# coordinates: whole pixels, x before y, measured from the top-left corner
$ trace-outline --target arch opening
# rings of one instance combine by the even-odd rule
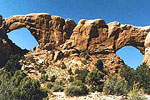
[[[8,37],[11,41],[12,39],[13,44],[14,43],[22,49],[33,50],[34,47],[39,45],[38,44],[38,43],[34,37],[30,32],[29,30],[25,28],[21,28],[21,29],[14,30],[8,33]]]
[[[119,56],[122,60],[123,58],[124,63],[132,68],[136,69],[142,62],[143,58],[143,55],[140,51],[140,50],[132,46],[126,46],[120,49],[116,52],[117,56]]]

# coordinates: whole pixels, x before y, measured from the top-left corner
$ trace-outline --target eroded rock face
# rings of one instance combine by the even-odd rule
[[[19,54],[24,54],[28,51],[27,50],[23,50],[17,46],[9,39],[8,40],[8,36],[6,34],[5,36],[1,36],[0,39],[0,67],[1,67],[6,63],[10,56],[10,55]]]
[[[75,27],[71,36],[70,41],[72,42],[72,46],[80,51],[86,51],[86,50],[90,51],[90,54],[96,57],[93,58],[101,59],[108,71],[114,73],[118,71],[119,71],[120,67],[124,65],[124,63],[116,54],[115,55],[116,51],[125,46],[132,46],[140,50],[143,55],[145,54],[145,49],[144,42],[145,44],[145,39],[150,30],[150,28],[145,29],[140,27],[136,27],[131,25],[122,25],[118,22],[114,22],[110,23],[107,25],[104,20],[98,19],[96,20],[81,20],[77,26]]]
[[[65,42],[65,40],[70,38],[72,31],[76,25],[76,24],[73,20],[69,19],[64,20],[64,19],[58,16],[52,16],[48,14],[31,14],[27,15],[13,16],[8,18],[3,21],[3,25],[2,27],[5,31],[7,33],[16,29],[18,29],[24,27],[28,29],[35,38],[39,44],[39,48],[43,50],[44,49],[51,50],[56,47]]]
[[[150,34],[149,36],[150,29],[149,27],[145,28],[146,27],[137,27],[130,25],[122,25],[118,22],[114,22],[107,24],[106,24],[104,20],[100,19],[92,20],[80,20],[77,26],[76,24],[73,20],[69,19],[64,20],[64,19],[58,16],[52,16],[48,14],[31,14],[27,15],[24,15],[14,16],[4,19],[3,20],[1,15],[0,18],[0,34],[1,36],[5,36],[5,38],[1,37],[0,42],[0,52],[2,56],[0,56],[0,60],[5,55],[10,56],[12,51],[15,52],[19,49],[18,53],[21,50],[11,42],[7,46],[8,41],[11,41],[7,38],[7,33],[9,34],[10,31],[24,27],[28,29],[35,38],[39,44],[40,45],[34,49],[33,53],[39,52],[38,54],[39,56],[42,50],[41,56],[46,49],[46,52],[51,51],[47,54],[50,55],[48,62],[55,60],[55,61],[60,60],[67,59],[67,57],[73,55],[77,57],[82,53],[88,52],[90,57],[90,59],[94,64],[99,59],[101,59],[104,64],[106,70],[111,73],[117,73],[120,69],[120,67],[124,64],[123,60],[119,58],[116,54],[116,51],[125,46],[132,46],[140,50],[143,55],[144,55],[143,62],[150,64],[149,56],[150,54],[150,47],[149,42]],[[42,58],[43,60],[45,59],[46,61],[46,58]],[[5,58],[4,62],[7,60]],[[62,55],[62,57],[59,56]]]

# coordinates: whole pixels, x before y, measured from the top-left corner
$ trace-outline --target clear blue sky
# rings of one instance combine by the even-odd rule
[[[123,24],[131,24],[137,26],[143,26],[150,25],[150,9],[149,4],[150,6],[150,0],[0,0],[0,13],[4,16],[2,17],[6,18],[13,15],[19,15],[31,13],[48,13],[54,15],[62,16],[64,19],[69,18],[73,19],[76,23],[81,19],[96,19],[98,18],[103,19],[108,23],[114,21],[118,21]],[[28,30],[24,29],[19,29],[21,30],[14,31],[9,34],[9,38],[10,38],[18,45],[22,48],[32,49],[37,44],[31,35],[30,35]],[[124,49],[127,51],[123,52],[122,50],[118,51],[121,53],[116,53],[122,58],[121,56],[125,56],[126,54],[130,52],[131,54],[135,53],[134,49],[133,48]],[[139,63],[141,63],[142,54],[141,56],[137,56],[136,60],[132,61],[129,62],[132,63],[127,65],[134,66],[139,65]],[[140,53],[136,53],[134,56],[138,55]],[[129,59],[124,59],[125,61]]]

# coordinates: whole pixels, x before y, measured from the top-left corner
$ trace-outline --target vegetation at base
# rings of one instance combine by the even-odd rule
[[[53,85],[52,83],[48,83],[47,86],[48,89],[50,89],[54,86]]]
[[[15,72],[16,70],[20,70],[21,68],[21,66],[19,62],[22,57],[21,55],[17,54],[15,55],[11,55],[9,59],[5,65],[4,64],[4,68],[8,71],[12,71]]]
[[[25,77],[20,83],[20,84],[15,92],[15,97],[16,97],[20,100],[43,100],[41,99],[47,97],[47,92],[44,90],[40,88],[40,84],[39,81],[31,79],[32,78]]]
[[[47,97],[47,91],[41,89],[40,84],[41,81],[43,83],[47,81],[47,88],[52,90],[55,92],[63,92],[65,89],[65,94],[68,96],[79,96],[86,95],[90,92],[96,92],[94,91],[103,92],[106,94],[117,95],[121,95],[128,94],[128,98],[130,98],[129,100],[135,100],[131,98],[139,98],[137,99],[140,100],[145,100],[142,98],[144,98],[139,91],[139,89],[143,89],[144,93],[150,94],[150,68],[145,64],[140,65],[135,71],[134,69],[127,66],[123,66],[121,69],[120,73],[120,77],[114,76],[110,76],[108,79],[104,80],[105,73],[103,69],[103,63],[99,59],[95,65],[97,66],[97,70],[90,71],[86,69],[76,69],[74,74],[72,71],[71,67],[68,71],[69,75],[70,76],[66,79],[68,80],[64,79],[61,80],[57,79],[56,75],[51,76],[48,81],[48,75],[46,75],[46,71],[42,70],[41,71],[42,75],[40,79],[40,82],[39,81],[29,78],[24,72],[20,70],[21,66],[19,62],[22,57],[19,55],[15,55],[10,57],[10,58],[6,64],[0,72],[0,100],[42,100],[42,99]],[[139,84],[138,90],[134,88],[134,84]],[[66,67],[64,63],[61,67],[62,69],[66,69]]]
[[[69,82],[73,82],[74,81],[74,77],[70,76],[68,80]]]
[[[63,86],[56,84],[54,84],[52,88],[53,92],[63,92],[64,90]]]
[[[68,96],[78,96],[87,95],[89,91],[88,90],[87,86],[82,83],[82,82],[78,80],[79,81],[76,81],[70,84],[65,90],[65,94]]]
[[[128,89],[131,90],[133,86],[135,79],[134,74],[135,76],[135,70],[134,69],[129,67],[130,66],[124,66],[121,68],[120,75],[121,77],[125,78],[126,81],[128,81]]]
[[[139,83],[139,88],[143,89],[145,93],[146,93],[150,94],[150,69],[145,63],[141,65],[136,69],[135,78],[135,82],[138,83]]]
[[[143,93],[140,93],[140,91],[137,87],[137,84],[134,84],[133,89],[129,92],[127,97],[128,99],[129,100],[146,100],[146,98]]]
[[[122,95],[127,93],[127,81],[125,79],[121,79],[119,78],[115,75],[116,76],[112,76],[107,79],[104,83],[103,91],[106,95],[110,95],[108,94],[113,95]]]
[[[54,81],[58,78],[54,75],[50,77],[50,82],[56,82]]]
[[[19,100],[15,97],[14,92],[15,92],[14,89],[15,91],[15,86],[11,83],[7,82],[3,83],[5,82],[1,82],[0,85],[0,100]]]
[[[123,66],[120,72],[121,77],[128,81],[128,90],[131,90],[133,86],[134,83],[139,83],[139,88],[143,89],[145,93],[146,93],[150,94],[150,69],[144,62],[142,65],[138,66],[136,70],[133,69],[127,66]]]
[[[71,67],[68,71],[69,75],[72,75],[73,73]]]
[[[61,69],[66,69],[67,68],[65,64],[63,64],[62,66],[61,64]]]
[[[87,76],[86,77],[86,81],[90,88],[88,89],[92,92],[97,91],[102,92],[103,86],[104,84],[102,80],[104,76],[104,73],[103,73],[98,70],[94,70],[90,72],[89,72]]]
[[[76,77],[75,75],[75,80],[79,80],[83,82],[84,83],[85,83],[85,79],[89,71],[86,69],[78,70],[77,68],[75,71]]]
[[[103,62],[99,59],[95,64],[96,67],[101,71],[103,71]]]
[[[48,81],[48,75],[43,74],[40,79],[41,82],[43,83],[47,81]]]
[[[46,97],[47,97],[47,91],[44,90],[40,88],[40,84],[39,81],[32,79],[28,77],[27,76],[24,72],[20,70],[21,68],[21,66],[19,62],[21,58],[21,56],[19,55],[12,55],[4,67],[4,69],[0,71],[0,100],[41,100]]]

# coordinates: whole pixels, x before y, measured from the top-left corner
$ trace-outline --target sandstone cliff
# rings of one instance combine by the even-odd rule
[[[80,20],[77,25],[73,20],[69,19],[64,20],[64,19],[58,16],[52,16],[48,14],[44,14],[34,14],[24,15],[12,16],[8,18],[4,19],[0,15],[0,36],[1,34],[0,41],[0,66],[4,64],[12,53],[13,54],[20,52],[24,52],[9,40],[7,34],[12,31],[16,29],[22,28],[24,27],[28,29],[38,42],[39,46],[34,49],[34,51],[28,53],[26,56],[30,56],[30,55],[34,56],[37,60],[45,62],[49,66],[52,62],[52,61],[56,62],[56,63],[60,61],[70,65],[69,62],[77,59],[81,59],[81,55],[87,56],[89,57],[88,62],[89,66],[93,66],[95,62],[100,58],[104,64],[105,69],[112,73],[117,73],[120,69],[120,67],[124,64],[123,60],[116,55],[116,51],[125,46],[132,46],[140,50],[144,56],[143,61],[149,65],[150,61],[149,57],[150,53],[149,49],[150,45],[149,38],[150,27],[145,28],[143,27],[137,27],[130,25],[122,25],[118,22],[114,22],[106,24],[104,20],[100,19],[92,20]],[[82,67],[82,61],[80,65]]]

